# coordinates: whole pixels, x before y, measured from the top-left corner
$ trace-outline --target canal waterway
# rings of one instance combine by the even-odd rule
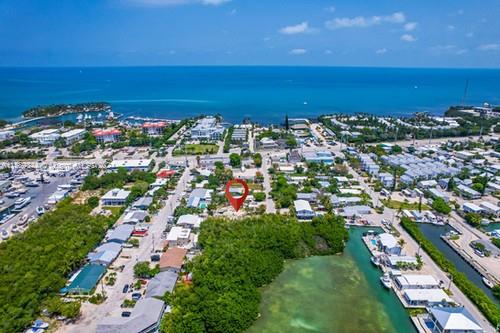
[[[291,333],[306,332],[381,333],[404,332],[411,333],[416,332],[407,312],[394,293],[383,288],[379,280],[382,272],[370,263],[370,253],[362,241],[361,237],[366,228],[351,228],[349,241],[343,254],[338,256],[313,257],[287,262],[284,270],[277,279],[263,290],[260,312],[261,316],[249,330],[249,333],[263,333],[284,332]]]
[[[493,295],[490,289],[483,283],[481,274],[480,274],[475,270],[459,255],[448,245],[439,236],[453,229],[449,226],[439,226],[431,224],[421,223],[419,226],[421,230],[428,240],[430,240],[445,256],[448,259],[456,266],[458,270],[462,272],[478,287],[484,291],[489,298],[497,304],[500,305],[497,299]]]

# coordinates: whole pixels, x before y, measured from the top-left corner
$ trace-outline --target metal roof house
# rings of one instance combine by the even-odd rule
[[[155,298],[151,298],[147,297],[139,300],[131,312],[131,317],[106,317],[99,323],[96,329],[96,333],[145,333],[156,332],[159,326],[160,322],[165,310],[165,303],[162,301]]]
[[[71,282],[69,285],[61,289],[60,292],[63,294],[86,294],[90,293],[92,289],[94,289],[98,282],[106,272],[106,267],[98,264],[92,264],[92,263],[84,266],[82,270],[78,274]]]
[[[178,278],[178,273],[171,271],[165,271],[157,273],[154,278],[149,281],[146,292],[145,297],[163,297],[167,291],[171,293],[174,289]]]
[[[101,197],[101,204],[104,206],[121,206],[125,205],[127,199],[131,192],[126,190],[116,188],[109,191]]]
[[[308,201],[304,200],[295,200],[294,202],[294,206],[296,214],[296,217],[301,220],[308,220],[312,219],[315,215],[315,214],[310,205]]]
[[[475,318],[463,307],[441,307],[437,308],[433,308],[429,309],[429,317],[433,324],[432,333],[461,333],[465,332],[472,333],[481,333],[484,331]]]
[[[108,234],[107,238],[108,242],[113,242],[121,244],[126,242],[129,238],[134,230],[134,226],[129,224],[123,224],[118,226]]]

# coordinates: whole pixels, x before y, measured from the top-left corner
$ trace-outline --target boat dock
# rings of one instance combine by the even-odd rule
[[[454,242],[444,235],[441,235],[441,239],[461,257],[466,262],[475,270],[482,276],[486,278],[495,284],[500,284],[500,280],[492,274],[488,272],[488,270],[484,267]]]

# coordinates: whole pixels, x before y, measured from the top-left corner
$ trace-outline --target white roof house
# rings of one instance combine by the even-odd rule
[[[462,208],[464,212],[469,213],[480,213],[484,210],[482,208],[475,204],[466,202],[467,203],[463,203]]]
[[[452,303],[454,301],[441,289],[406,289],[404,292],[404,297],[409,305],[413,306],[422,307],[432,306],[434,305],[443,304],[443,305]]]
[[[404,274],[396,277],[395,281],[397,286],[401,289],[428,289],[439,288],[440,284],[432,275],[408,274]]]
[[[192,214],[186,214],[179,217],[177,222],[176,224],[183,227],[188,228],[199,228],[201,223],[203,220],[200,216]]]
[[[484,201],[480,203],[480,208],[482,208],[489,213],[496,215],[499,215],[500,213],[500,207],[496,205],[486,201]]]
[[[191,231],[190,229],[181,227],[179,226],[176,226],[172,227],[166,238],[167,242],[172,246],[177,246],[182,245],[188,242]]]
[[[126,190],[116,188],[111,190],[110,190],[105,194],[101,197],[101,201],[102,205],[107,206],[115,206],[124,205],[127,199],[131,192]]]
[[[387,233],[382,233],[377,236],[377,240],[379,244],[379,245],[384,251],[386,250],[390,251],[395,248],[399,247],[397,239],[391,234]]]
[[[436,307],[429,309],[430,317],[435,326],[433,332],[442,333],[461,333],[465,332],[474,333],[483,333],[483,328],[478,323],[476,319],[463,307]]]
[[[312,219],[315,215],[315,214],[311,207],[309,202],[305,200],[295,200],[294,202],[294,206],[296,213],[297,218],[300,219]]]

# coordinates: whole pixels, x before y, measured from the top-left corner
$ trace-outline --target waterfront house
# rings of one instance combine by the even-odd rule
[[[376,239],[379,250],[384,252],[387,254],[395,255],[399,255],[401,252],[401,247],[398,243],[397,239],[391,234],[387,233],[382,233],[378,235],[377,234]]]
[[[61,135],[58,129],[47,129],[40,131],[30,135],[30,138],[34,141],[35,141],[41,145],[53,145],[55,141],[59,139]]]
[[[308,201],[304,200],[295,200],[294,202],[294,206],[296,214],[296,217],[300,220],[308,220],[312,219],[315,215],[315,214],[310,205]]]
[[[95,333],[114,333],[119,332],[142,333],[146,333],[157,332],[166,307],[165,303],[163,301],[153,297],[148,297],[138,300],[133,309],[129,317],[106,317],[101,320],[96,329]]]
[[[492,203],[490,202],[484,201],[480,203],[480,208],[482,208],[484,212],[496,216],[494,217],[499,217],[500,215],[500,208],[499,206]]]
[[[168,234],[166,239],[169,246],[182,246],[188,243],[189,242],[189,238],[191,231],[190,229],[181,227],[179,226],[173,226]]]
[[[163,133],[168,124],[166,124],[168,123],[163,121],[159,121],[157,122],[145,122],[142,126],[141,125],[143,134],[154,137],[157,136],[161,136]]]
[[[86,133],[86,129],[75,129],[68,131],[61,134],[61,137],[64,141],[66,145],[70,145],[83,139]]]
[[[483,208],[473,203],[469,203],[467,202],[462,204],[462,210],[466,213],[474,213],[479,214],[483,212]]]
[[[108,172],[112,172],[116,171],[120,168],[124,168],[128,171],[133,171],[137,170],[142,171],[148,171],[153,160],[149,159],[127,159],[125,160],[113,160],[107,167]]]
[[[101,204],[104,206],[122,206],[126,204],[126,201],[131,192],[126,190],[116,188],[110,190],[105,194],[101,197]]]
[[[395,278],[395,283],[398,288],[403,290],[406,289],[430,289],[439,288],[440,284],[432,275],[414,274],[403,274]]]
[[[404,289],[403,295],[405,299],[409,306],[414,307],[425,307],[442,306],[446,306],[452,304],[453,300],[441,289]]]
[[[163,297],[166,292],[172,293],[175,287],[178,277],[178,273],[170,271],[163,271],[154,276],[148,283],[146,292],[145,297]]]
[[[121,135],[121,131],[119,129],[112,128],[108,129],[94,129],[93,134],[96,139],[98,143],[110,143],[119,141]]]
[[[411,266],[416,266],[418,262],[416,258],[412,256],[391,255],[387,255],[384,259],[384,264],[389,267],[393,269],[399,269],[401,264]]]
[[[334,208],[350,206],[352,206],[360,204],[362,200],[363,199],[357,196],[345,197],[342,196],[340,197],[336,195],[331,195],[330,198],[331,203]]]
[[[433,325],[431,329],[432,333],[481,333],[484,331],[477,321],[470,313],[470,312],[463,307],[435,307],[429,309],[429,318]]]
[[[353,206],[349,206],[342,209],[344,210],[339,214],[345,217],[354,217],[358,216],[371,214],[372,211],[370,207],[365,205],[357,205]]]
[[[179,273],[183,265],[185,256],[189,250],[177,247],[169,247],[162,255],[159,263],[160,271],[171,271]]]

